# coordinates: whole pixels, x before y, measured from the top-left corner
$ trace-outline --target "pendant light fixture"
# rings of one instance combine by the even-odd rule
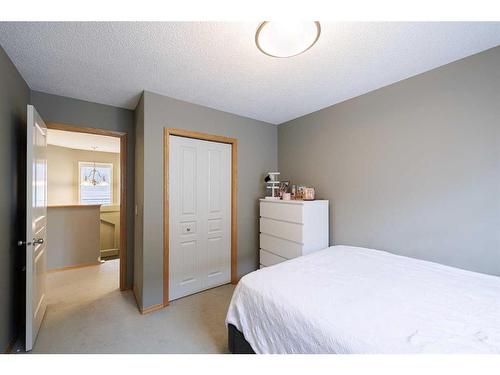
[[[321,31],[321,27],[319,21],[303,22],[277,22],[265,21],[260,24],[256,32],[255,40],[256,44],[260,51],[269,56],[280,58],[296,56],[310,49],[318,41]]]
[[[106,180],[106,176],[101,174],[97,169],[96,166],[96,162],[94,160],[93,164],[93,167],[88,174],[84,175],[84,180],[81,185],[88,186],[106,186],[110,183]],[[96,151],[97,147],[96,146],[92,146],[93,151]]]

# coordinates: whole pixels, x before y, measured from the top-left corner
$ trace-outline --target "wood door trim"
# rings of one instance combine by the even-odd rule
[[[51,122],[47,122],[46,125],[48,129],[61,130],[66,131],[83,133],[107,136],[115,137],[120,139],[120,256],[120,290],[125,290],[129,289],[126,279],[127,271],[127,204],[127,152],[128,134],[125,132],[121,132],[95,128],[86,127],[78,125]]]
[[[237,268],[237,237],[238,233],[237,228],[237,147],[238,141],[234,138],[191,131],[173,128],[164,128],[164,177],[163,200],[163,276],[163,306],[168,306],[169,302],[169,150],[169,139],[170,135],[229,144],[231,145],[231,283],[235,285],[238,281]]]
[[[120,250],[119,254],[120,264],[120,290],[126,290],[127,289],[127,171],[127,158],[128,134],[124,134],[119,136],[120,140]]]

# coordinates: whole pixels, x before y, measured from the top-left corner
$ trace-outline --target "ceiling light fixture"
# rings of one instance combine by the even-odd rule
[[[308,50],[316,43],[319,38],[321,31],[320,23],[316,21],[312,22],[273,22],[265,21],[260,24],[256,32],[255,41],[257,46],[261,52],[272,57],[282,58],[296,56]]]
[[[80,183],[84,186],[108,186],[109,184],[107,180],[106,181],[106,176],[100,173],[98,169],[96,167],[96,162],[93,162],[93,168],[87,173],[89,174],[84,175],[84,179],[85,180]],[[92,146],[93,151],[95,152],[97,148],[96,146]]]

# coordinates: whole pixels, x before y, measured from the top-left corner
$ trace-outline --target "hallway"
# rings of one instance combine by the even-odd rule
[[[132,291],[119,292],[119,260],[112,260],[99,265],[48,274],[48,309],[32,353],[227,353],[225,317],[234,286],[226,285],[174,301],[169,307],[146,315],[141,315],[138,311]]]

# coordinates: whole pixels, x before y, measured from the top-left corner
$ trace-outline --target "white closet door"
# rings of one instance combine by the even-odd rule
[[[202,284],[199,269],[199,254],[203,246],[200,225],[200,219],[202,212],[199,201],[198,186],[201,179],[198,173],[202,170],[201,161],[199,155],[200,151],[193,142],[187,142],[183,138],[170,137],[169,174],[169,268],[169,295],[171,300],[193,293],[201,289]]]
[[[206,184],[201,184],[201,188],[202,199],[207,204],[202,206],[207,211],[203,217],[205,224],[203,225],[206,235],[206,247],[204,252],[205,258],[202,271],[205,289],[230,282],[231,235],[231,147],[229,144],[201,141],[205,145],[206,165],[207,169]]]
[[[231,177],[231,145],[174,136],[170,136],[169,176],[169,297],[173,300],[205,289],[230,282],[230,253],[231,233],[230,229]]]

